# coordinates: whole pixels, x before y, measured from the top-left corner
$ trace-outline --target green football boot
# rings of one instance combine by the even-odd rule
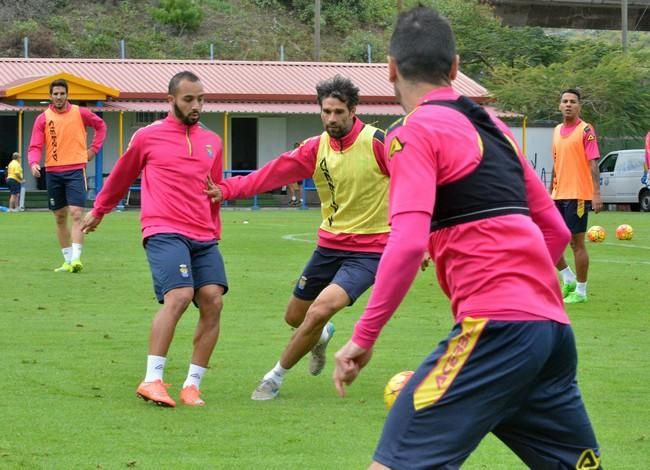
[[[570,304],[585,303],[587,300],[587,295],[585,294],[581,294],[577,292],[574,290],[575,291],[569,293],[564,299],[564,303],[566,304]]]
[[[564,283],[563,281],[561,289],[562,291],[562,297],[565,298],[571,293],[575,291],[578,282],[574,281],[572,282]]]
[[[79,258],[75,260],[73,260],[70,264],[71,268],[71,272],[76,273],[80,272],[83,268],[83,265]]]
[[[59,267],[54,269],[54,272],[73,272],[73,269],[70,263],[65,262]]]

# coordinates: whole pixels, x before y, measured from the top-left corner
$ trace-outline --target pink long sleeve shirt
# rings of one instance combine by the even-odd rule
[[[388,153],[394,138],[399,138],[402,150],[389,155],[390,185],[389,210],[391,225],[390,237],[379,265],[376,281],[367,307],[355,327],[352,341],[364,348],[371,348],[383,327],[401,303],[416,275],[424,251],[428,249],[434,261],[438,280],[445,294],[450,298],[452,313],[457,324],[467,316],[508,321],[551,320],[566,324],[570,322],[565,312],[554,264],[563,252],[570,238],[570,234],[542,183],[521,154],[530,215],[505,215],[452,226],[430,233],[431,218],[435,202],[436,186],[456,181],[473,171],[481,160],[476,129],[464,115],[447,107],[435,105],[420,106],[424,100],[454,100],[459,97],[449,86],[429,92],[401,126],[388,133],[385,146]],[[493,118],[501,130],[514,142],[514,138],[503,122]]]
[[[206,193],[208,175],[216,184],[222,180],[222,144],[219,136],[198,124],[188,126],[180,122],[171,113],[165,118],[139,130],[134,134],[127,150],[117,162],[96,200],[92,212],[95,217],[102,217],[113,209],[124,196],[135,179],[141,174],[141,221],[143,238],[160,233],[176,233],[198,241],[219,240],[221,231],[220,205],[211,203]]]
[[[29,166],[41,162],[42,152],[45,143],[45,135],[46,117],[44,112],[38,115],[34,123],[28,151],[28,156]],[[104,121],[98,116],[86,108],[80,106],[79,109],[83,123],[86,127],[90,127],[94,129],[94,133],[90,148],[95,154],[98,153],[104,142],[107,131],[107,127]],[[86,163],[55,166],[47,167],[48,172],[56,173],[86,168]],[[63,113],[69,112],[71,104],[67,103]],[[56,108],[50,103],[49,109],[56,113]]]
[[[321,136],[319,135],[307,140],[297,148],[282,154],[266,164],[261,168],[245,176],[237,176],[225,179],[220,185],[225,200],[245,198],[311,177],[316,169],[317,159]],[[318,234],[318,246],[326,248],[350,251],[382,253],[388,238],[388,233],[367,234],[333,233],[319,229]],[[343,152],[355,142],[365,124],[356,117],[351,131],[340,139],[330,138],[330,144],[332,149],[338,152]],[[388,174],[383,145],[379,140],[373,138],[373,150],[378,166],[384,173]]]

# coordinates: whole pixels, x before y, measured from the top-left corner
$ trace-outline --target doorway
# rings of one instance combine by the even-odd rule
[[[252,171],[257,169],[257,162],[258,158],[257,151],[258,144],[257,131],[257,118],[231,118],[231,139],[232,144],[231,151],[231,158],[233,175],[244,175]]]
[[[0,185],[5,187],[6,175],[6,167],[11,161],[13,152],[22,152],[17,143],[18,135],[18,117],[15,115],[0,115]],[[23,154],[22,158],[25,160],[27,156]]]

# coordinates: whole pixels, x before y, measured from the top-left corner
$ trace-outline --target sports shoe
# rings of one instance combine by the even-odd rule
[[[578,282],[574,281],[573,282],[563,283],[561,288],[562,290],[562,297],[565,298],[571,293],[575,291]]]
[[[59,267],[54,269],[54,272],[73,272],[73,269],[70,263],[65,262]]]
[[[151,401],[157,405],[167,407],[175,407],[176,405],[175,401],[170,397],[166,389],[169,387],[169,384],[165,384],[160,380],[156,380],[152,382],[142,382],[138,387],[136,391],[137,396],[147,401]]]
[[[75,273],[79,272],[83,269],[83,265],[80,260],[81,259],[77,259],[72,261],[71,261],[70,265],[72,270],[71,272]]]
[[[205,402],[200,398],[201,391],[194,385],[190,385],[183,388],[180,393],[180,400],[183,404],[191,406],[204,406]]]
[[[335,332],[335,327],[332,322],[328,322],[326,329],[328,337],[325,341],[316,345],[312,350],[309,365],[309,372],[315,376],[319,375],[324,369],[326,362],[326,349],[329,342],[332,338]]]
[[[260,401],[273,399],[278,395],[279,391],[280,385],[273,380],[274,379],[263,379],[252,393],[251,398],[253,400]]]
[[[574,291],[570,293],[564,298],[564,303],[566,304],[570,304],[583,303],[587,301],[587,295],[585,294],[581,294],[575,291]]]

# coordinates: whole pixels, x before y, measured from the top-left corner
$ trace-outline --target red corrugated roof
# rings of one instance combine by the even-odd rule
[[[36,59],[0,58],[0,89],[25,81],[26,77],[40,77],[62,72],[66,72],[120,90],[120,99],[156,100],[165,98],[169,79],[180,70],[191,70],[201,78],[208,100],[218,100],[270,102],[315,102],[315,83],[338,73],[351,78],[360,89],[361,103],[396,103],[392,86],[388,81],[387,64],[292,62],[268,62],[173,60],[97,59]],[[486,89],[460,72],[453,85],[458,92],[482,103],[488,99],[488,93]]]

